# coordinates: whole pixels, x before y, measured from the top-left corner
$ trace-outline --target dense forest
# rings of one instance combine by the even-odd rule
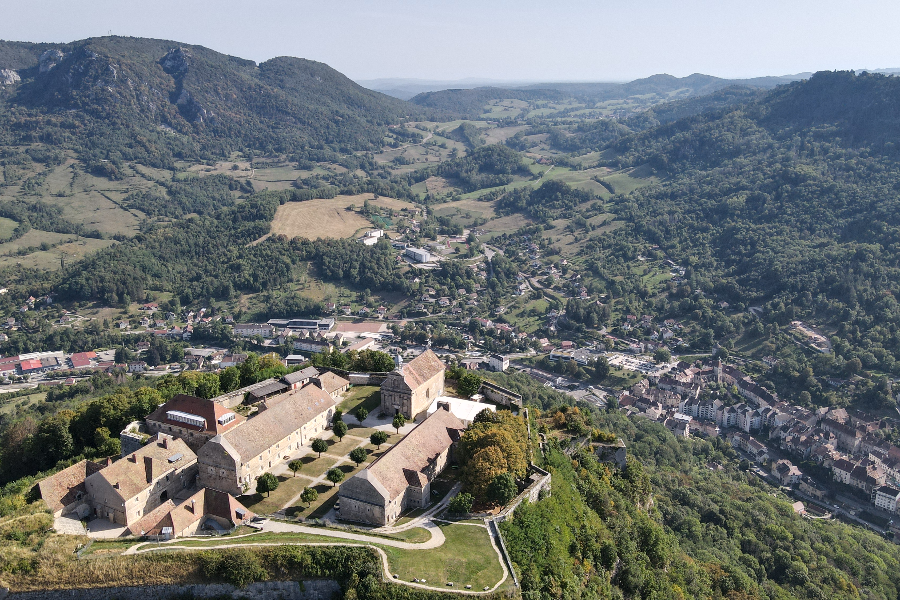
[[[844,359],[859,357],[866,367],[892,371],[900,353],[900,321],[897,241],[900,230],[897,205],[900,159],[894,141],[900,79],[871,74],[821,73],[804,82],[781,88],[758,102],[734,110],[685,119],[630,137],[615,144],[620,164],[649,164],[669,176],[665,183],[640,189],[629,196],[614,196],[615,210],[632,225],[631,236],[658,246],[693,269],[693,287],[748,305],[763,304],[775,321],[783,325],[796,318],[815,318],[834,324]]]

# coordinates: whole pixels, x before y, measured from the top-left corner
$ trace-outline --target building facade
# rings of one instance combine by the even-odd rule
[[[197,471],[197,457],[183,441],[164,434],[157,434],[152,441],[137,451],[86,478],[85,483],[87,496],[96,516],[128,527],[161,504],[174,497],[179,491],[195,486]]]
[[[256,477],[268,471],[290,453],[296,450],[327,429],[335,412],[335,402],[325,391],[314,385],[309,386],[266,399],[262,412],[239,427],[214,437],[201,448],[198,454],[199,479],[202,486],[220,490],[236,496],[254,487]]]
[[[429,349],[408,363],[390,373],[381,386],[381,409],[385,414],[392,415],[402,414],[411,421],[415,416],[428,408],[432,401],[444,393],[446,367],[434,353]]]
[[[427,507],[431,494],[431,483],[454,458],[454,448],[465,428],[462,421],[452,414],[448,404],[442,404],[437,411],[426,419],[402,440],[393,446],[367,468],[358,473],[342,484],[339,490],[340,508],[340,519],[380,526],[396,521],[403,510]]]

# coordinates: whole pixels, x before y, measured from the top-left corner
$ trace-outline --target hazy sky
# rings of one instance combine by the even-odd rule
[[[679,76],[699,72],[726,77],[744,77],[832,69],[900,67],[900,48],[895,30],[900,19],[900,3],[895,0],[667,0],[560,0],[539,2],[532,0],[386,0],[254,1],[214,0],[1,0],[0,39],[61,42],[108,34],[163,38],[195,44],[258,61],[283,54],[323,61],[353,78],[408,77],[436,79],[481,78],[520,80],[626,80],[664,72]]]

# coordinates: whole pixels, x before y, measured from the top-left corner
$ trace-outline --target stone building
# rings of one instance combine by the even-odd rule
[[[326,372],[311,380],[316,385],[327,392],[333,399],[337,400],[341,394],[348,390],[350,385],[350,381],[332,372]]]
[[[57,517],[74,512],[80,512],[79,507],[87,504],[85,480],[90,476],[108,466],[112,462],[97,463],[87,460],[83,460],[48,477],[39,482],[37,486],[41,497],[45,502],[53,515]]]
[[[414,419],[416,415],[427,409],[433,400],[443,394],[446,368],[434,352],[429,349],[408,363],[391,372],[381,386],[381,411],[389,415],[403,414],[407,419]]]
[[[197,468],[197,458],[184,441],[164,434],[157,434],[150,442],[132,454],[115,462],[85,479],[86,494],[96,516],[123,525],[129,526],[182,490],[193,486],[196,482]]]
[[[276,464],[285,460],[289,453],[298,449],[327,428],[334,414],[335,402],[327,392],[314,385],[308,386],[266,399],[260,414],[249,419],[241,426],[214,437],[201,448],[198,454],[201,485],[223,491],[237,496],[254,487],[256,477],[268,471]]]
[[[403,510],[428,506],[431,490],[431,483],[454,458],[455,446],[465,428],[463,422],[451,413],[447,404],[442,403],[441,407],[368,467],[343,483],[339,490],[340,507],[339,514],[341,519],[375,525],[385,525],[396,520]]]
[[[245,422],[246,418],[211,400],[182,394],[178,394],[158,408],[145,419],[146,428],[151,434],[163,433],[183,439],[191,449],[196,452],[211,438],[231,430]]]
[[[134,535],[142,535],[166,539],[193,535],[201,529],[225,532],[252,519],[255,515],[229,494],[208,488],[203,488],[177,506],[171,499],[162,504],[129,527],[130,532]]]

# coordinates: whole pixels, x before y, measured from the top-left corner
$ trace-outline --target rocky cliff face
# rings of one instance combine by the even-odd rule
[[[20,76],[14,71],[10,69],[0,69],[0,85],[13,85],[21,81]]]

